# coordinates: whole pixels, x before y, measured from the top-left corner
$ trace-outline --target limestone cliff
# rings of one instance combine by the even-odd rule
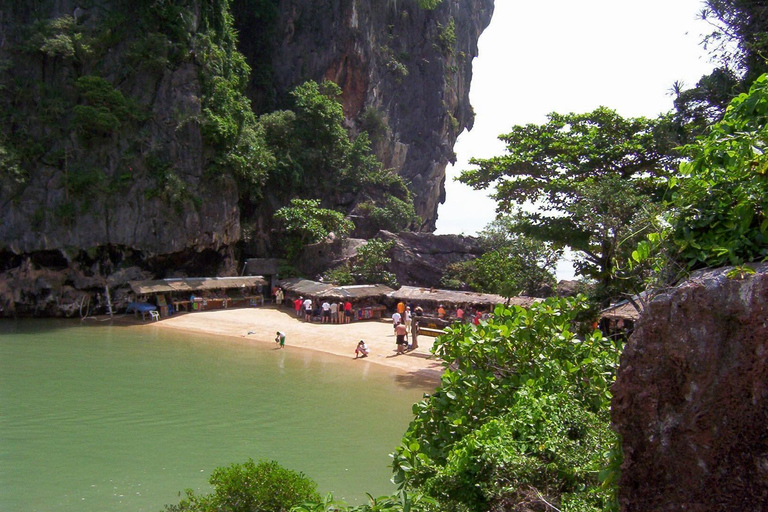
[[[444,198],[444,170],[459,132],[473,123],[468,93],[477,39],[490,20],[494,0],[443,0],[435,10],[420,9],[417,0],[374,2],[367,0],[182,0],[174,3],[148,0],[36,0],[32,2],[0,2],[0,226],[0,314],[69,314],[73,303],[107,284],[120,287],[129,276],[224,275],[233,273],[244,236],[242,199],[248,183],[264,182],[259,170],[260,149],[252,126],[256,115],[282,106],[289,90],[307,80],[332,80],[341,86],[346,125],[351,134],[366,130],[380,159],[408,181],[421,222],[417,229],[433,230],[437,206]],[[282,205],[266,190],[260,199],[270,212]],[[249,220],[270,234],[269,218]],[[248,78],[238,48],[252,70]]]
[[[281,0],[275,29],[275,43],[271,50],[271,63],[274,79],[270,82],[278,98],[303,81],[329,79],[342,86],[345,114],[352,130],[367,130],[374,140],[376,151],[386,166],[394,169],[409,182],[418,215],[423,219],[420,230],[434,231],[438,205],[445,200],[445,166],[454,160],[453,146],[461,131],[472,126],[474,119],[468,96],[472,70],[472,60],[477,54],[477,39],[490,21],[494,0],[445,0],[434,10],[421,9],[415,1],[391,0],[376,2],[353,0],[327,0],[316,2],[301,0]]]

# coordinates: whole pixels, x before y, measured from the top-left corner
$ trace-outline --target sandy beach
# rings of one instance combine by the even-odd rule
[[[275,347],[275,335],[278,330],[286,334],[285,350],[315,350],[339,356],[358,364],[374,364],[386,366],[414,377],[438,381],[442,372],[442,364],[430,353],[433,337],[419,336],[419,348],[402,355],[396,355],[395,336],[391,321],[367,320],[338,325],[334,324],[307,323],[297,317],[292,309],[269,306],[255,308],[224,309],[177,314],[157,322],[147,322],[142,325],[236,338],[247,343],[267,343]],[[355,360],[354,349],[361,339],[365,341],[371,352],[368,357]]]

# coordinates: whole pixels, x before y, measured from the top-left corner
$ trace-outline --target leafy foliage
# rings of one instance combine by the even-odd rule
[[[443,0],[417,0],[417,3],[420,8],[427,10],[433,10],[439,6]]]
[[[257,464],[250,460],[243,464],[236,464],[214,470],[209,480],[214,489],[211,494],[196,495],[190,490],[186,490],[186,497],[177,505],[167,505],[164,509],[168,512],[215,512],[225,510],[229,512],[288,512],[293,507],[308,501],[319,501],[320,497],[316,491],[316,483],[301,473],[283,468],[275,461],[262,461]]]
[[[351,270],[352,273],[361,284],[373,284],[380,283],[388,285],[392,287],[398,287],[396,277],[386,269],[391,260],[387,253],[394,247],[394,241],[387,242],[375,239],[371,239],[357,249],[357,253]]]
[[[444,505],[443,510],[464,510],[483,511],[501,508],[514,511],[527,503],[559,503],[560,510],[604,510],[607,498],[599,489],[598,474],[605,461],[603,453],[615,440],[604,419],[583,407],[567,394],[558,394],[537,396],[526,387],[517,393],[517,400],[507,413],[491,420],[465,437],[454,446],[445,464],[423,486],[430,495],[437,496]]]
[[[664,188],[664,177],[671,173],[677,157],[673,151],[676,141],[671,119],[623,118],[610,109],[602,107],[587,114],[550,114],[547,124],[517,126],[509,133],[499,138],[507,144],[507,154],[493,158],[470,160],[479,168],[464,171],[458,179],[476,189],[485,189],[494,186],[499,212],[520,211],[521,217],[514,229],[535,238],[551,242],[558,246],[570,246],[580,257],[578,273],[602,283],[603,299],[619,292],[614,277],[615,261],[622,258],[621,247],[628,247],[627,238],[636,234],[631,224],[652,203],[659,199]],[[519,210],[525,202],[535,203],[537,210],[533,212]]]
[[[437,498],[445,508],[460,503],[472,510],[489,510],[482,504],[497,503],[523,492],[530,485],[541,491],[569,493],[573,490],[583,496],[566,498],[585,503],[607,501],[610,492],[597,498],[599,485],[594,475],[602,455],[615,440],[608,429],[610,390],[618,364],[620,348],[596,330],[581,340],[573,333],[576,315],[588,308],[585,297],[574,299],[547,299],[526,309],[497,307],[492,318],[478,326],[457,324],[449,328],[447,334],[438,338],[433,349],[446,367],[440,386],[435,393],[414,406],[415,417],[394,456],[395,482],[408,488],[419,488]],[[570,471],[554,471],[558,466],[547,465],[559,459],[564,467],[579,461]],[[538,410],[547,411],[527,422],[524,418]],[[565,408],[557,420],[553,410]],[[493,435],[494,429],[506,432],[501,437]],[[507,464],[515,460],[518,465],[514,471]],[[505,488],[500,485],[507,481],[518,483]],[[576,438],[584,442],[571,443]],[[564,428],[556,427],[559,420]]]
[[[504,297],[511,297],[521,294],[536,296],[543,285],[555,285],[553,271],[563,251],[554,248],[552,244],[514,233],[514,219],[509,217],[501,217],[488,226],[478,234],[486,252],[476,259],[449,265],[442,283],[449,288],[468,288],[475,291],[498,294]]]
[[[288,236],[285,242],[285,247],[288,259],[293,259],[304,245],[319,242],[325,239],[333,232],[336,236],[344,237],[352,230],[353,224],[341,213],[330,209],[320,208],[320,200],[311,200],[293,199],[290,205],[279,209],[275,214],[275,218],[281,222]]]
[[[679,255],[689,267],[733,265],[768,257],[768,158],[766,154],[768,143],[768,75],[762,75],[755,82],[748,93],[741,94],[731,102],[722,121],[712,126],[706,136],[682,149],[691,160],[680,165],[680,179],[672,179],[670,183],[673,194],[672,205],[674,209],[672,241],[679,250]]]

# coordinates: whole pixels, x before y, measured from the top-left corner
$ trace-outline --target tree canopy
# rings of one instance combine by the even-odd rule
[[[514,229],[538,239],[569,247],[578,253],[577,270],[580,274],[598,280],[606,297],[615,294],[617,284],[614,279],[615,260],[623,256],[636,235],[632,226],[634,221],[648,212],[652,204],[660,199],[665,187],[665,179],[675,168],[677,157],[673,149],[677,143],[675,126],[670,118],[624,118],[612,110],[602,107],[585,114],[549,114],[547,124],[514,126],[511,132],[499,137],[506,145],[506,154],[488,159],[471,159],[478,168],[463,171],[458,180],[477,189],[496,188],[492,196],[498,201],[498,211],[502,213],[516,211],[521,214]],[[521,209],[525,203],[536,205],[535,212]]]
[[[722,120],[712,126],[706,136],[682,149],[691,160],[681,164],[679,178],[671,179],[673,239],[681,259],[691,267],[731,264],[736,265],[768,256],[768,122],[768,75],[762,75],[754,83],[748,93],[741,94],[731,102]]]
[[[497,294],[509,298],[522,293],[529,296],[538,296],[541,289],[547,286],[553,287],[556,283],[554,275],[555,267],[563,251],[555,248],[552,243],[542,241],[514,232],[514,217],[500,217],[479,233],[480,242],[485,252],[478,258],[449,265],[441,283],[447,288],[452,289],[468,288],[474,291]]]

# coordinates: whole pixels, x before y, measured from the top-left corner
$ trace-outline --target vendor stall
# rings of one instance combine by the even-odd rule
[[[131,281],[129,284],[136,295],[146,298],[146,302],[153,301],[160,306],[160,315],[164,317],[176,311],[197,311],[209,309],[220,309],[235,306],[250,306],[257,298],[264,300],[257,290],[268,283],[260,276],[244,276],[242,277],[182,278],[140,281]]]

